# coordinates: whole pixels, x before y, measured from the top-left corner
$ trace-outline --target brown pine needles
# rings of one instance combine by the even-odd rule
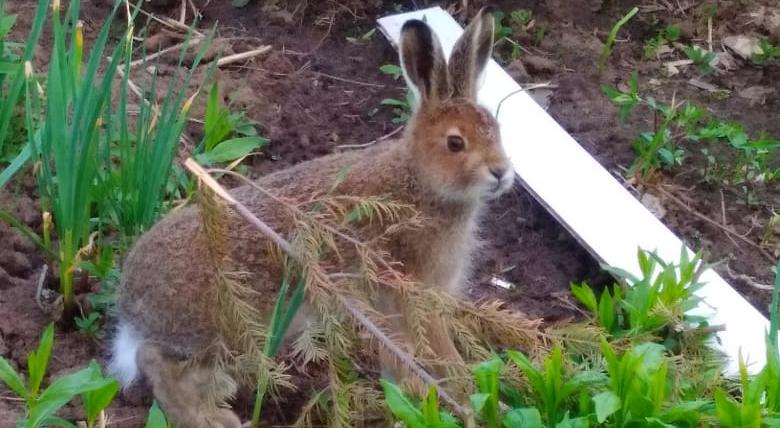
[[[296,426],[311,426],[313,412],[326,417],[330,426],[356,426],[369,414],[381,414],[381,394],[367,382],[351,380],[350,369],[361,348],[355,345],[367,337],[381,353],[389,355],[410,374],[425,384],[437,385],[440,399],[465,420],[473,420],[470,410],[449,394],[449,390],[464,398],[471,388],[467,364],[481,360],[499,348],[519,348],[532,353],[546,347],[539,321],[505,309],[500,302],[472,303],[431,288],[424,287],[404,275],[380,244],[395,233],[424,226],[425,222],[412,206],[398,203],[381,195],[361,198],[341,195],[320,194],[298,201],[282,199],[245,178],[224,170],[212,171],[236,176],[289,211],[295,225],[289,242],[229,195],[210,175],[190,158],[184,164],[199,179],[204,230],[212,244],[211,257],[218,273],[215,320],[227,342],[225,364],[244,381],[249,377],[261,375],[269,379],[269,385],[291,387],[283,366],[263,355],[262,350],[267,334],[262,314],[246,303],[254,291],[245,282],[241,273],[234,272],[225,248],[227,210],[234,210],[273,242],[281,253],[280,262],[305,280],[306,300],[316,318],[315,335],[302,336],[292,344],[292,350],[305,361],[325,360],[331,380],[327,388],[329,409],[321,409],[323,390],[316,401],[305,406]],[[431,350],[425,326],[433,314],[441,314],[464,360],[463,365],[440,361]],[[371,306],[384,292],[398,293],[403,303],[408,330],[416,336],[404,343],[392,334],[387,320]],[[448,367],[448,379],[436,379],[424,366]],[[372,228],[371,240],[363,241],[354,237],[365,228]]]

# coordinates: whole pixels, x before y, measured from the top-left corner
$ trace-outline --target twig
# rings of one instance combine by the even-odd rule
[[[151,60],[155,59],[168,53],[177,50],[181,48],[188,43],[188,47],[191,46],[195,46],[202,42],[203,38],[197,35],[188,42],[183,42],[170,46],[159,51],[155,53],[149,55],[143,58],[130,62],[130,67],[132,68],[141,64],[147,63]]]
[[[358,85],[371,87],[378,88],[385,88],[386,86],[382,84],[373,83],[354,80],[333,75],[321,72],[311,71],[311,73],[327,78],[334,80]]]
[[[48,270],[48,264],[43,264],[37,283],[35,298],[36,303],[42,311],[46,313],[48,310],[44,306],[42,300],[42,294],[43,288]]]
[[[142,9],[139,9],[142,14],[155,21],[163,25],[185,33],[192,31],[193,34],[200,37],[204,37],[203,33],[199,32],[197,29],[189,27],[186,25],[181,24],[175,20],[168,18],[161,18]]]
[[[710,52],[714,51],[713,50],[712,33],[713,33],[712,24],[712,18],[710,15],[707,22],[708,24],[708,47]]]
[[[662,186],[655,186],[658,191],[680,207],[688,211],[696,217],[721,230],[726,233],[731,235],[737,238],[755,248],[765,257],[773,263],[775,260],[765,249],[748,238],[738,233],[730,227],[722,225],[696,210],[692,208],[675,196],[661,187]]]
[[[544,83],[531,84],[511,92],[502,98],[499,102],[497,106],[495,115],[497,118],[500,111],[501,107],[505,100],[521,92],[533,90],[543,88],[557,88],[557,85],[553,84],[550,82],[542,82]]]
[[[733,278],[744,282],[754,288],[765,291],[772,291],[774,288],[774,286],[769,284],[764,284],[756,282],[753,278],[748,275],[744,274],[734,273],[728,264],[726,264],[726,269],[728,274]]]
[[[191,158],[187,158],[183,165],[200,180],[202,184],[207,186],[232,207],[247,221],[273,242],[290,257],[299,258],[294,252],[291,244],[255,215],[245,206],[234,198],[195,161]],[[350,315],[365,328],[381,340],[383,345],[410,368],[425,382],[432,385],[439,384],[425,369],[418,365],[416,361],[392,341],[379,327],[348,299],[334,290],[333,295]],[[460,415],[466,419],[472,414],[444,391],[438,387],[438,396]]]
[[[178,23],[181,25],[185,25],[186,23],[187,1],[185,0],[181,0],[180,13]]]
[[[728,225],[726,217],[726,213],[724,196],[723,189],[720,189],[721,205],[722,222],[723,226],[727,226]]]
[[[403,125],[398,127],[389,133],[382,136],[367,143],[357,144],[351,144],[339,145],[335,147],[335,150],[340,150],[359,149],[367,147],[390,138],[397,134],[402,130],[403,130],[404,126]]]
[[[266,45],[259,48],[252,50],[231,55],[221,58],[217,62],[217,66],[222,67],[228,65],[250,58],[261,55],[268,52],[272,49],[272,45]]]

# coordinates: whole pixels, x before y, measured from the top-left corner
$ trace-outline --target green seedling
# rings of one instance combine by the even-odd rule
[[[604,68],[611,53],[614,42],[620,29],[638,13],[640,8],[634,7],[625,15],[621,19],[615,23],[610,32],[601,53],[599,61],[599,72],[603,71]]]
[[[638,250],[638,260],[642,277],[638,278],[631,274],[620,269],[606,268],[625,282],[625,286],[615,286],[612,292],[606,289],[598,300],[588,283],[572,284],[571,292],[593,315],[598,325],[610,334],[619,337],[624,336],[648,334],[663,334],[672,335],[671,330],[664,333],[661,329],[684,320],[691,322],[701,322],[701,319],[688,316],[685,313],[697,306],[701,300],[695,293],[702,285],[698,281],[698,275],[701,269],[701,257],[697,254],[692,259],[684,248],[680,256],[680,261],[678,265],[663,263],[654,253]],[[666,336],[670,347],[674,342],[674,337]]]
[[[244,113],[233,112],[221,105],[218,83],[215,79],[209,91],[204,126],[204,137],[200,144],[195,151],[195,160],[204,165],[210,165],[215,163],[238,162],[256,150],[266,145],[268,140],[258,135],[255,123],[245,117]]]
[[[25,416],[16,424],[23,428],[32,428],[44,426],[56,426],[73,427],[71,423],[55,416],[56,412],[75,397],[80,395],[86,412],[88,427],[93,427],[99,414],[109,405],[119,388],[117,380],[103,377],[99,367],[94,361],[87,367],[77,372],[63,376],[55,380],[46,389],[41,389],[43,380],[46,373],[54,341],[54,329],[52,324],[44,330],[37,349],[29,354],[27,360],[27,379],[26,383],[4,358],[0,357],[0,379],[12,391],[25,401]]]
[[[376,28],[372,28],[358,37],[346,37],[347,41],[354,44],[363,45],[369,43],[373,38],[376,32]]]
[[[759,47],[762,52],[754,54],[751,58],[751,61],[756,65],[762,66],[767,64],[779,58],[780,58],[780,46],[773,45],[772,43],[765,39],[759,40]]]
[[[695,65],[699,68],[700,73],[704,75],[710,74],[713,70],[712,64],[716,57],[714,52],[695,46],[686,46],[683,50],[688,58],[693,61]]]
[[[436,388],[430,385],[426,396],[419,405],[416,405],[406,398],[398,386],[385,380],[381,380],[387,406],[396,418],[404,423],[407,428],[456,428],[461,426],[452,415],[440,409],[438,399]]]
[[[601,89],[614,105],[618,107],[619,111],[619,119],[621,124],[625,124],[629,116],[636,106],[643,100],[639,95],[638,79],[638,75],[636,71],[633,71],[628,82],[628,91],[624,92],[617,88],[607,85],[601,85]]]
[[[290,292],[290,285],[288,276],[285,276],[282,282],[268,328],[269,334],[266,340],[263,351],[266,356],[270,358],[274,358],[280,349],[286,332],[302,304],[305,293],[305,278],[299,278],[294,289]],[[254,428],[259,427],[261,411],[264,398],[268,384],[268,380],[262,373],[257,379],[255,403],[254,403],[251,426]]]
[[[762,402],[767,382],[777,383],[777,379],[767,379],[768,371],[762,371],[759,375],[752,379],[748,377],[746,365],[740,352],[739,359],[741,401],[731,397],[720,387],[714,392],[716,416],[719,426],[726,428],[749,427],[761,428],[762,424]]]
[[[100,325],[101,315],[97,312],[91,312],[82,316],[77,316],[74,321],[81,335],[87,338],[94,340],[98,339],[100,335]]]
[[[586,383],[583,375],[588,375],[588,373],[583,373],[578,376],[572,376],[565,370],[562,350],[560,346],[555,346],[544,362],[544,366],[542,370],[537,369],[529,359],[520,352],[512,351],[507,351],[507,356],[523,373],[530,385],[536,406],[540,410],[544,420],[548,426],[556,426],[566,420],[569,424],[585,422],[581,419],[569,420],[567,402],[578,393]]]
[[[643,49],[644,53],[644,57],[648,59],[656,56],[659,48],[669,43],[679,40],[681,33],[680,27],[670,25],[660,30],[659,30],[656,36],[649,39],[645,42]]]
[[[411,116],[412,109],[416,101],[415,100],[414,93],[409,89],[407,89],[404,99],[390,98],[383,99],[380,104],[392,107],[395,114],[395,116],[392,120],[393,123],[398,124],[403,124],[407,122]],[[391,76],[395,79],[399,79],[402,75],[402,71],[400,67],[392,64],[387,64],[380,67],[380,71],[384,74]]]
[[[531,10],[527,9],[518,9],[510,12],[510,21],[516,24],[525,26],[531,22],[533,18],[533,14]]]

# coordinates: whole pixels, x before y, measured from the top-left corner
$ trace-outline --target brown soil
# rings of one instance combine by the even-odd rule
[[[219,36],[232,38],[228,48],[236,53],[263,44],[272,44],[274,50],[245,64],[220,70],[219,79],[225,99],[254,119],[271,142],[263,154],[250,160],[254,177],[334,151],[339,145],[365,143],[394,131],[392,110],[380,105],[381,99],[403,95],[403,84],[379,72],[380,65],[397,62],[395,53],[378,32],[367,43],[355,44],[345,39],[364,34],[373,27],[375,18],[394,12],[393,2],[343,2],[362,5],[349,8],[337,2],[288,1],[279,3],[281,10],[263,10],[259,0],[242,9],[234,9],[228,1],[210,1],[203,11],[202,29],[219,22]],[[604,76],[599,77],[594,68],[606,33],[617,18],[637,2],[581,0],[507,1],[498,2],[503,11],[529,7],[547,35],[531,52],[545,60],[526,60],[524,81],[552,81],[555,85],[548,112],[608,169],[619,174],[634,159],[630,144],[639,130],[650,130],[651,118],[636,114],[626,127],[618,127],[616,111],[599,90],[599,84],[624,82],[632,68],[640,71],[643,91],[667,102],[672,95],[704,104],[719,116],[741,121],[753,136],[763,130],[780,137],[777,91],[762,105],[749,105],[747,100],[734,96],[719,101],[686,84],[691,72],[665,79],[658,71],[659,63],[640,61],[643,40],[655,33],[651,15],[665,22],[696,20],[695,34],[702,34],[701,21],[674,12],[641,15],[625,27],[632,43],[617,43]],[[518,187],[491,205],[483,224],[484,247],[478,255],[473,284],[468,293],[475,299],[497,297],[518,309],[552,323],[580,315],[567,291],[570,281],[587,280],[598,285],[609,281],[586,251],[523,189]],[[40,252],[9,227],[0,222],[0,353],[19,369],[48,321],[35,302],[35,289],[44,259]],[[756,283],[771,283],[771,262],[750,246],[733,242],[722,231],[696,219],[689,211],[662,200],[667,213],[663,221],[693,247],[705,249],[709,262],[726,261],[717,269],[759,309],[766,312],[769,294],[750,285],[745,276],[730,277],[726,265],[734,273],[752,277]],[[687,147],[691,157],[678,174],[661,176],[658,181],[668,184],[696,210],[719,222],[723,205],[729,225],[758,243],[769,214],[767,207],[778,206],[778,192],[764,192],[765,203],[758,207],[739,205],[739,194],[728,189],[721,192],[701,184],[696,167],[702,162],[697,148]],[[55,376],[81,367],[93,358],[103,361],[106,344],[82,338],[76,331],[58,329],[50,373]],[[0,204],[35,230],[40,230],[40,215],[34,183],[29,175],[0,192]],[[743,65],[726,76],[707,78],[712,84],[734,90],[756,85],[777,87],[780,71],[776,65],[760,69]],[[129,394],[113,403],[110,412],[113,427],[142,427],[150,399],[145,394]],[[107,10],[103,0],[84,1],[82,7],[88,38],[94,37]],[[11,425],[22,409],[0,385],[0,428]],[[268,405],[267,423],[289,423],[290,412],[279,410],[296,406],[302,396],[278,406]],[[34,7],[11,2],[12,11],[20,14],[21,27],[28,28]],[[509,292],[488,284],[493,275],[516,285]],[[715,23],[728,22],[730,2],[722,1]],[[155,12],[175,17],[178,9],[161,7]],[[44,42],[36,62],[42,64],[48,50]],[[732,33],[718,25],[715,37]],[[66,416],[78,417],[75,407],[66,409]],[[647,85],[649,78],[659,79],[661,85]],[[170,66],[176,58],[164,58],[162,64]],[[246,399],[237,408],[249,411]],[[191,135],[198,138],[200,130],[192,128]]]

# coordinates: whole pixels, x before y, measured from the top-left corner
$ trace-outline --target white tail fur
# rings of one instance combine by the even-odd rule
[[[142,338],[135,328],[125,321],[120,321],[111,345],[111,358],[109,364],[108,370],[110,374],[118,379],[124,388],[128,387],[137,379],[139,371],[136,360],[136,356],[142,342]]]

